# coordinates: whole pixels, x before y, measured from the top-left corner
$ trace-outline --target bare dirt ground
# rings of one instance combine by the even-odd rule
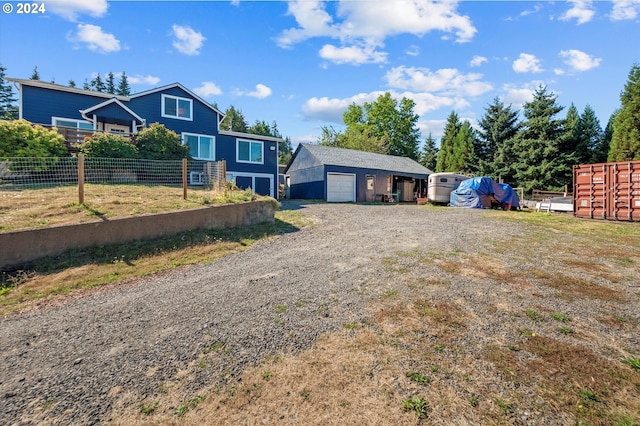
[[[640,355],[640,234],[635,227],[618,240],[602,239],[596,234],[541,229],[526,223],[498,218],[481,211],[405,205],[340,205],[288,202],[284,205],[314,219],[316,225],[258,243],[252,248],[205,265],[187,267],[40,310],[6,317],[0,323],[0,352],[4,364],[0,374],[0,411],[3,424],[428,424],[639,425],[640,411],[640,373],[631,365]]]

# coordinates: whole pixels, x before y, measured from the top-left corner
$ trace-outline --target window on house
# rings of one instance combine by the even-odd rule
[[[195,134],[183,133],[183,144],[188,145],[190,154],[194,159],[211,160],[215,160],[215,138],[212,136]]]
[[[81,120],[58,118],[54,117],[52,124],[57,127],[73,128],[76,129],[93,131],[93,124],[89,122]]]
[[[237,162],[256,163],[263,164],[263,142],[256,141],[238,140],[237,143]]]
[[[187,98],[183,98],[166,95],[162,95],[162,116],[172,118],[187,120],[192,121],[192,100]]]

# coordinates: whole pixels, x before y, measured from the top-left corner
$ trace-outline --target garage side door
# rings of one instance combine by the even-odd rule
[[[355,179],[355,175],[347,174],[327,173],[327,202],[356,202]]]

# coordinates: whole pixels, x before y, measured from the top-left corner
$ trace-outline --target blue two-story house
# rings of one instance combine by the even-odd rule
[[[15,83],[19,93],[19,117],[32,123],[84,131],[102,131],[125,134],[133,134],[152,123],[159,123],[180,135],[182,143],[188,146],[193,159],[215,161],[226,160],[227,180],[235,182],[239,188],[251,188],[258,194],[277,197],[278,167],[278,144],[282,139],[251,134],[220,130],[219,126],[224,114],[179,83],[172,84],[127,96],[122,96],[70,87],[36,80],[16,79],[6,79]]]

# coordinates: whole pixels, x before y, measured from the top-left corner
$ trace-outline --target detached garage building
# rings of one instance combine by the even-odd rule
[[[330,202],[357,202],[383,200],[395,193],[399,193],[399,201],[413,201],[417,195],[425,193],[427,186],[427,179],[431,171],[410,158],[393,156],[340,148],[307,144],[300,144],[294,153],[285,171],[288,187],[289,198],[308,199],[321,199]]]

